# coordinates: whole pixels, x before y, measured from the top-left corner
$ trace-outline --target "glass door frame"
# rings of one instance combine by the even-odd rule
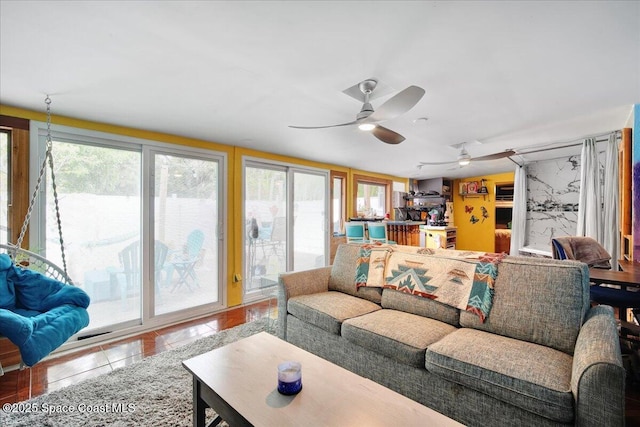
[[[118,138],[114,136],[104,135],[96,131],[90,131],[51,124],[51,134],[53,143],[59,142],[123,150],[140,154],[140,183],[142,187],[144,180],[144,162],[141,144],[135,138]],[[47,216],[46,211],[47,207],[48,189],[51,185],[50,181],[51,177],[50,167],[48,163],[47,168],[43,177],[40,189],[34,204],[29,223],[29,250],[47,258]],[[42,163],[45,158],[47,125],[43,122],[31,121],[30,126],[29,183],[29,195],[33,194]],[[76,336],[83,337],[88,331],[90,335],[99,336],[108,333],[139,327],[144,324],[144,300],[141,299],[140,316],[135,319],[122,321],[93,329],[80,331]],[[141,233],[143,233],[144,226],[142,206],[145,196],[145,189],[141,187],[140,198],[141,216],[139,220]],[[146,272],[146,265],[142,263],[140,297],[144,298],[144,287]],[[65,233],[65,212],[61,210],[60,215],[63,238]],[[141,257],[141,262],[143,262],[145,251],[143,246]],[[53,154],[54,168],[57,168],[56,158]],[[144,245],[144,234],[141,234],[141,240]],[[57,233],[52,238],[58,239]]]
[[[228,153],[174,144],[60,125],[51,124],[52,140],[117,148],[141,153],[141,239],[142,249],[141,260],[142,266],[141,317],[136,320],[113,324],[108,328],[99,328],[90,332],[97,337],[75,342],[68,342],[64,348],[73,348],[100,341],[99,335],[109,332],[112,338],[154,328],[208,314],[227,306],[227,294],[226,281],[228,257],[225,248],[229,245],[226,241],[228,192]],[[219,215],[218,234],[218,248],[219,302],[155,316],[153,312],[152,289],[147,285],[153,274],[154,245],[149,243],[154,241],[152,215],[153,196],[151,171],[152,163],[150,156],[152,152],[169,153],[174,155],[218,161],[218,183],[219,187],[218,204]],[[50,173],[48,169],[32,212],[29,228],[29,249],[46,248],[46,186],[49,186]],[[39,171],[45,152],[46,123],[31,120],[29,134],[29,195],[33,194]],[[61,212],[62,227],[64,236],[64,212]],[[46,258],[46,251],[36,251]]]
[[[331,179],[329,170],[324,170],[301,167],[298,165],[289,167],[288,174],[288,181],[290,198],[290,202],[288,206],[289,228],[291,231],[291,243],[288,247],[290,252],[289,262],[287,265],[287,271],[295,270],[295,254],[296,250],[295,241],[295,222],[297,218],[295,210],[295,204],[299,202],[295,192],[295,180],[294,178],[296,174],[312,175],[322,178],[324,182],[324,205],[322,225],[323,241],[323,254],[324,266],[329,265],[330,236],[332,235],[331,216],[330,212],[331,202],[330,198],[331,192]]]
[[[324,177],[325,184],[324,193],[324,218],[323,222],[324,234],[324,255],[325,265],[329,264],[330,240],[329,232],[330,228],[330,170],[312,167],[308,167],[290,163],[249,156],[243,156],[242,161],[242,222],[247,218],[246,205],[246,167],[252,167],[278,170],[286,173],[286,250],[286,271],[291,271],[294,263],[294,234],[294,182],[293,177],[295,173],[308,173]],[[251,302],[266,297],[259,291],[248,292],[247,286],[244,281],[242,295],[243,303]],[[242,233],[241,242],[243,271],[247,271],[248,260],[246,251],[247,243],[247,233]]]
[[[216,230],[217,236],[215,240],[217,244],[218,262],[218,297],[216,302],[157,315],[155,313],[155,296],[152,291],[153,286],[143,286],[143,301],[148,302],[143,307],[143,320],[152,321],[152,319],[181,319],[187,317],[192,317],[194,313],[203,314],[226,307],[227,289],[226,285],[227,269],[227,253],[225,246],[227,223],[227,214],[226,210],[228,197],[226,181],[226,155],[212,154],[212,151],[193,149],[177,149],[165,147],[144,147],[143,152],[143,218],[148,218],[148,221],[143,221],[143,253],[142,257],[143,273],[143,283],[150,283],[155,274],[153,267],[155,256],[155,225],[154,192],[155,184],[154,180],[155,156],[164,154],[208,161],[217,161],[218,167],[217,192],[218,196],[217,207],[219,219]],[[189,316],[180,315],[189,312]]]

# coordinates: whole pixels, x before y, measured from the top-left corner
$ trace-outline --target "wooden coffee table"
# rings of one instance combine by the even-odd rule
[[[220,415],[213,424],[225,419],[230,426],[330,426],[343,425],[366,426],[460,426],[461,424],[441,414],[372,381],[357,375],[265,332],[252,336],[184,361],[183,365],[193,376],[193,426],[205,426],[205,408],[210,407]],[[294,360],[302,363],[302,389],[299,394],[291,396],[280,395],[277,390],[277,365],[284,360]]]

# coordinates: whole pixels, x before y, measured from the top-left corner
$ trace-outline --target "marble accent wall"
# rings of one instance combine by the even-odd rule
[[[551,252],[551,239],[560,236],[575,235],[577,227],[577,220],[580,183],[580,155],[564,158],[542,161],[527,165],[527,213],[525,246]]]

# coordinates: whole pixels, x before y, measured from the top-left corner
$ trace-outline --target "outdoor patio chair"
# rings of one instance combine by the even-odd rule
[[[205,236],[203,231],[196,229],[187,235],[187,240],[181,252],[172,254],[169,260],[167,275],[167,283],[171,283],[172,279],[173,271],[178,272],[178,279],[170,291],[173,292],[184,284],[192,292],[192,285],[199,287],[198,280],[195,269],[196,265],[200,260]]]

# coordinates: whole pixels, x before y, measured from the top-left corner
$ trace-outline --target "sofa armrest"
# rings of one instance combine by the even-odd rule
[[[623,366],[618,333],[612,307],[600,305],[590,309],[579,333],[576,343],[573,362],[571,385],[576,404],[576,416],[575,425],[586,426],[623,426],[625,421],[624,414],[625,388],[625,370]]]
[[[287,307],[288,299],[296,296],[324,292],[328,292],[329,278],[333,267],[330,266],[312,269],[280,274],[278,282],[278,289],[277,293],[278,305],[278,310],[277,333],[280,338],[286,339],[286,325]]]

